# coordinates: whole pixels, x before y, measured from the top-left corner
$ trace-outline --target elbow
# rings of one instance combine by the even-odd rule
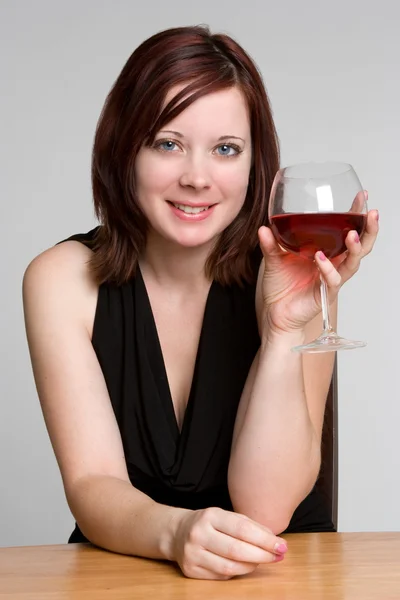
[[[231,490],[229,491],[234,512],[241,514],[266,527],[276,535],[278,535],[287,529],[291,520],[294,511],[293,507],[274,502],[270,502],[265,498],[257,498],[255,494],[250,495],[238,494]]]
[[[299,494],[299,490],[294,494],[270,495],[253,489],[251,493],[246,492],[242,489],[235,489],[235,486],[230,486],[229,491],[233,509],[237,513],[242,514],[271,530],[276,536],[287,530],[292,519],[294,512],[304,499],[311,491],[314,486],[314,478],[312,478],[312,484],[303,487]]]
[[[291,481],[291,487],[287,481],[278,485],[268,486],[265,481],[263,486],[259,480],[255,485],[245,485],[242,476],[239,480],[231,469],[228,470],[228,487],[233,508],[235,512],[242,514],[268,528],[277,536],[288,528],[296,509],[312,490],[318,478],[320,467],[320,457],[317,453],[308,464],[308,469],[303,473],[302,477]],[[279,489],[284,491],[278,493]]]
[[[259,511],[255,506],[245,506],[242,504],[233,502],[234,511],[241,514],[266,527],[275,535],[279,535],[287,529],[290,523],[292,517],[292,513],[282,511],[281,508],[279,511],[265,510],[265,507]]]
[[[282,515],[275,519],[261,518],[258,522],[265,527],[267,527],[274,535],[278,536],[285,532],[289,526],[291,519],[291,515]]]

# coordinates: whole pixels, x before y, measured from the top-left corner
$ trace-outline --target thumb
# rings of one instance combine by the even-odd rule
[[[265,261],[271,262],[272,261],[278,261],[281,257],[282,251],[279,246],[273,234],[271,229],[265,226],[263,226],[258,230],[258,234],[260,245]]]

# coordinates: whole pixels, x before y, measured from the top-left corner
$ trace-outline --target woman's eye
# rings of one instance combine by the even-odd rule
[[[160,149],[167,152],[175,151],[177,148],[177,144],[174,142],[170,140],[165,140],[167,141],[161,141],[156,144],[156,148]]]
[[[232,145],[225,144],[218,146],[217,149],[216,148],[218,155],[223,156],[234,156],[240,153],[240,149],[237,147]]]

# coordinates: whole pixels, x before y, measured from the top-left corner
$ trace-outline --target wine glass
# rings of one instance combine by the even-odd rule
[[[328,259],[332,259],[346,251],[345,239],[349,231],[355,230],[361,238],[366,226],[367,216],[367,203],[362,186],[352,166],[344,163],[326,162],[322,163],[310,162],[286,167],[279,170],[276,175],[272,186],[269,207],[269,220],[275,237],[282,248],[298,255],[306,260],[314,260],[316,251],[322,251]],[[339,336],[330,325],[328,297],[326,284],[322,276],[320,287],[322,308],[323,330],[320,336],[308,344],[294,347],[295,351],[313,353],[351,349],[365,346],[366,342],[349,340]]]

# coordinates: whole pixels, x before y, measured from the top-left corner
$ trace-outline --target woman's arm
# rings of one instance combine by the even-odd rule
[[[249,373],[240,403],[235,425],[228,475],[229,490],[234,508],[278,533],[285,530],[296,508],[311,490],[318,476],[321,459],[321,439],[325,405],[333,370],[334,353],[301,356],[291,351],[292,347],[311,340],[319,335],[322,327],[320,314],[319,271],[326,281],[331,305],[332,323],[336,322],[337,307],[336,300],[340,287],[357,272],[362,258],[371,252],[378,234],[378,212],[374,210],[368,213],[366,229],[361,241],[356,231],[349,231],[345,240],[347,252],[331,262],[319,252],[315,256],[315,263],[296,257],[289,252],[282,252],[270,229],[262,226],[259,231],[260,243],[264,256],[260,269],[256,295],[256,309],[262,344]]]
[[[235,425],[228,475],[229,490],[234,508],[269,527],[276,533],[285,530],[295,509],[311,490],[318,476],[321,457],[320,446],[325,405],[334,363],[334,353],[303,356],[291,351],[292,347],[311,340],[320,334],[322,327],[320,312],[319,275],[317,268],[326,281],[331,305],[332,323],[336,323],[337,306],[336,301],[340,287],[357,272],[361,261],[372,249],[378,233],[378,214],[375,210],[368,213],[366,229],[361,241],[355,231],[348,233],[345,240],[347,253],[331,262],[319,252],[315,257],[315,263],[296,257],[289,252],[282,252],[270,229],[262,226],[259,231],[260,244],[264,255],[260,268],[256,294],[256,310],[262,344],[250,370],[242,396]]]
[[[91,251],[76,242],[68,242],[51,249],[36,258],[26,270],[23,285],[24,306],[27,335],[36,384],[46,424],[61,472],[68,503],[75,518],[86,537],[95,544],[117,552],[159,558],[170,558],[175,515],[185,511],[157,504],[132,486],[128,478],[121,439],[102,372],[91,343],[91,329],[97,300],[97,288],[89,276],[87,264]]]
[[[331,379],[334,360],[334,353],[302,356],[290,350],[294,346],[315,338],[321,331],[321,317],[319,316],[308,325],[305,332],[283,335],[271,335],[264,339],[251,368],[242,396],[236,420],[229,469],[229,489],[234,509],[265,525],[277,534],[286,528],[295,509],[311,490],[317,478],[320,466],[320,451],[322,428],[326,399]],[[336,305],[332,309],[332,322],[335,322]]]

